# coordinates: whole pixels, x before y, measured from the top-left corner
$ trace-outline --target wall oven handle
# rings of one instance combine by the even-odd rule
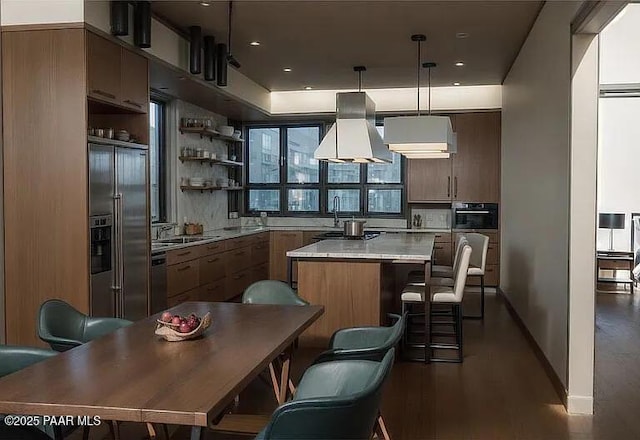
[[[456,214],[488,214],[491,212],[487,210],[458,210],[457,209]]]

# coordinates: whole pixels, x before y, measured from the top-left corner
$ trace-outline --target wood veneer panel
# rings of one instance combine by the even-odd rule
[[[22,31],[4,33],[2,41],[3,105],[5,248],[6,255],[5,272],[7,343],[23,345],[40,345],[36,333],[36,315],[41,302],[51,298],[61,298],[83,312],[88,312],[89,302],[87,178],[85,42],[83,29]]]
[[[360,326],[380,326],[381,306],[381,263],[369,262],[326,261],[298,261],[298,292],[301,297],[313,304],[325,306],[325,314],[301,336],[301,344],[308,346],[321,347],[326,347],[331,336],[337,329]]]

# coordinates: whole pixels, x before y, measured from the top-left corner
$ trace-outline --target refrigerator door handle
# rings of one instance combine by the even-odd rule
[[[118,193],[114,197],[115,236],[115,260],[114,264],[115,270],[115,276],[114,289],[116,317],[122,317],[124,312],[123,307],[123,272],[122,227],[122,194]]]

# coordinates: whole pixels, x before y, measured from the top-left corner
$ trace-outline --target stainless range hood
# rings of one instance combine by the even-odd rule
[[[336,93],[336,121],[331,127],[314,154],[315,159],[334,162],[376,163],[392,162],[392,154],[385,145],[375,126],[375,103],[363,92]]]

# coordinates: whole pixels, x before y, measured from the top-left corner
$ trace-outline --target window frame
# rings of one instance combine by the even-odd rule
[[[328,191],[334,189],[358,189],[360,194],[359,207],[359,212],[351,212],[341,211],[341,215],[351,215],[367,218],[383,218],[404,219],[406,215],[406,175],[405,171],[406,165],[405,158],[400,155],[400,183],[367,183],[367,164],[359,164],[360,170],[360,181],[356,183],[328,183],[328,162],[320,161],[319,166],[319,183],[287,183],[288,166],[288,148],[287,128],[319,127],[319,142],[322,140],[332,123],[313,121],[308,122],[294,122],[245,124],[243,130],[246,141],[244,147],[244,157],[247,158],[244,171],[244,185],[246,193],[243,216],[260,216],[260,210],[249,210],[250,197],[248,191],[264,189],[278,189],[280,196],[280,211],[267,211],[269,216],[278,217],[333,217],[333,211],[332,200],[329,200]],[[280,162],[279,183],[249,183],[250,164],[249,159],[249,130],[262,128],[278,128],[280,132]],[[401,190],[400,213],[368,212],[368,201],[369,189],[397,189]],[[319,211],[288,211],[288,189],[319,189]]]
[[[168,100],[162,98],[153,94],[150,98],[150,105],[155,104],[159,106],[158,128],[158,168],[159,172],[158,181],[158,189],[159,193],[158,202],[158,219],[150,223],[155,224],[166,223],[168,220],[168,169],[167,120],[167,116]],[[151,207],[149,204],[149,209],[151,212]],[[151,200],[148,202],[151,204]]]

